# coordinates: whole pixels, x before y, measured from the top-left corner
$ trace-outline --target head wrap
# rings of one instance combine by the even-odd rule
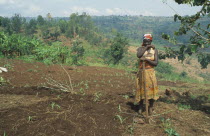
[[[152,35],[150,34],[144,34],[143,39],[150,39],[152,42]]]

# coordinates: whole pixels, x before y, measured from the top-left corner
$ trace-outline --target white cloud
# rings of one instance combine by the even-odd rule
[[[16,2],[13,0],[0,0],[0,5],[9,4],[14,4]]]
[[[98,10],[94,8],[86,7],[82,8],[84,7],[79,7],[75,6],[73,7],[69,10],[64,10],[63,13],[65,16],[68,16],[73,13],[80,13],[80,14],[84,12],[85,12],[90,15],[99,15],[100,14],[99,10]]]
[[[82,12],[86,12],[90,14],[95,14],[99,13],[99,11],[93,8],[88,8],[90,7],[85,8],[81,7],[76,7],[76,6],[71,9],[72,12],[76,12],[81,13]]]
[[[140,15],[149,16],[153,16],[154,14],[152,12],[148,11],[141,12],[136,10],[123,9],[119,8],[112,8],[114,9],[107,8],[109,9],[105,9],[105,14],[108,15]]]
[[[111,9],[107,9],[105,10],[107,14],[112,15],[114,14],[114,11]]]
[[[66,11],[64,10],[62,13],[64,17],[69,17],[71,13],[72,12]]]
[[[144,11],[142,14],[142,15],[147,16],[154,16],[154,14],[152,12],[148,11]]]
[[[40,14],[42,10],[40,6],[34,2],[29,1],[25,0],[0,0],[0,11],[3,16],[12,16],[16,13],[21,14],[21,16],[37,16],[37,14]]]
[[[30,5],[29,7],[29,11],[33,13],[34,12],[39,12],[43,10],[38,6],[34,5]]]
[[[109,9],[109,8],[105,10],[105,13],[109,15],[125,15],[126,13],[126,11],[122,9],[118,8]]]
[[[96,9],[92,8],[86,8],[87,12],[90,14],[91,14],[95,15],[99,13],[100,12]]]

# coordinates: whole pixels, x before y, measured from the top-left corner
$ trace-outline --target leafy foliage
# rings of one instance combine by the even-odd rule
[[[37,22],[39,26],[41,26],[45,24],[45,20],[44,19],[40,14],[37,18]]]
[[[21,14],[15,14],[11,19],[12,29],[14,32],[18,33],[22,30],[21,29],[23,23],[23,20],[21,16],[19,15]]]
[[[70,15],[70,19],[68,23],[65,21],[60,21],[60,25],[59,26],[61,30],[61,32],[65,33],[66,36],[71,38],[75,38],[78,35],[86,40],[90,42],[90,43],[95,45],[100,44],[101,40],[102,40],[102,36],[100,35],[96,32],[97,30],[94,25],[93,20],[92,22],[91,16],[90,16],[85,13],[82,13],[80,16],[78,13],[74,13]]]
[[[12,34],[10,37],[9,35],[2,33],[4,32],[0,32],[0,50],[2,54],[6,57],[14,57],[18,56],[18,57],[26,55],[32,55],[34,53],[34,49],[39,46],[42,46],[43,44],[43,43],[34,38],[30,38],[16,34]]]
[[[178,56],[178,59],[183,61],[186,57],[186,55],[189,55],[196,54],[200,63],[202,67],[203,68],[207,68],[207,66],[210,62],[210,54],[204,50],[210,48],[210,35],[209,28],[210,24],[202,21],[202,20],[210,17],[210,4],[209,0],[174,0],[179,4],[190,4],[193,6],[202,6],[201,10],[194,15],[190,16],[181,16],[177,14],[174,15],[174,21],[178,21],[179,20],[181,24],[179,29],[173,33],[176,35],[179,36],[190,34],[188,33],[191,32],[194,34],[190,35],[189,41],[190,42],[181,44],[181,45],[178,52],[172,49],[165,50],[167,54],[171,54],[173,51],[173,56]],[[163,34],[162,37],[167,40],[171,40],[170,36]]]
[[[36,59],[40,61],[42,61],[47,64],[51,64],[54,63],[52,64],[61,63],[66,63],[67,59],[70,55],[70,53],[69,55],[70,50],[69,48],[65,46],[60,46],[62,45],[58,44],[55,43],[54,45],[50,46],[44,45],[46,46],[41,46],[35,49]]]
[[[31,19],[27,25],[26,23],[26,31],[25,29],[26,33],[26,34],[31,35],[32,35],[36,32],[37,26],[37,21],[35,19]]]
[[[74,47],[74,45],[72,49],[68,48],[70,47],[60,45],[60,43],[56,42],[50,46],[45,44],[41,41],[35,38],[31,38],[23,36],[17,34],[13,34],[10,36],[1,32],[0,33],[0,48],[1,54],[2,54],[6,57],[11,58],[24,56],[26,55],[36,59],[37,60],[42,61],[47,64],[58,63],[65,63],[69,62],[69,59],[72,58],[73,62],[71,62],[72,65],[72,63],[76,64],[81,56],[83,56],[84,50],[78,47],[80,47],[81,46]],[[73,52],[77,54],[77,55],[73,54],[71,55]]]
[[[160,73],[164,73],[168,74],[173,73],[174,68],[168,63],[162,62],[164,61],[159,61],[159,63],[157,67],[156,66],[155,70]]]
[[[168,134],[168,136],[179,136],[179,135],[173,127],[173,126],[170,119],[168,118],[169,119],[161,118],[162,124],[163,129],[164,129],[166,134]]]
[[[72,62],[71,63],[75,65],[79,65],[79,60],[83,59],[84,53],[85,51],[82,45],[80,44],[82,43],[78,37],[73,41],[73,44],[71,48],[71,56]]]
[[[125,53],[126,53],[127,49],[126,50],[126,45],[128,45],[128,39],[124,37],[123,36],[122,34],[118,33],[117,32],[116,36],[111,43],[111,44],[110,48],[105,51],[104,58],[107,63],[109,63],[118,64],[121,59],[123,58]]]
[[[66,33],[67,29],[68,29],[68,25],[67,21],[64,20],[60,20],[59,22],[59,26],[61,33]]]

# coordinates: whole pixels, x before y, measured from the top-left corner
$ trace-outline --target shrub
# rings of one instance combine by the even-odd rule
[[[34,53],[35,48],[42,46],[43,46],[43,43],[39,40],[35,38],[26,37],[18,34],[13,34],[10,36],[1,32],[0,35],[0,48],[1,54],[2,54],[6,57],[18,57],[26,55],[33,55]]]
[[[180,73],[180,76],[183,77],[187,77],[187,73],[184,71]]]
[[[128,39],[124,37],[123,36],[122,34],[118,33],[117,34],[111,43],[111,44],[110,48],[105,51],[104,57],[103,57],[106,63],[110,64],[114,64],[114,65],[119,63],[119,61],[123,58],[125,53],[126,53],[127,49],[126,50],[126,45],[128,45]]]
[[[45,46],[39,47],[35,50],[36,58],[37,60],[42,61],[47,64],[64,63],[66,63],[67,58],[70,56],[70,49],[68,47],[59,45],[60,44],[54,44],[56,45],[49,46]]]
[[[71,54],[72,64],[77,65],[79,65],[80,60],[82,60],[84,55],[85,50],[81,44],[82,43],[80,39],[77,37],[73,42],[73,44],[71,48]]]
[[[162,73],[169,74],[173,72],[174,68],[168,63],[162,62],[164,61],[159,61],[159,63],[157,67],[155,69],[157,72]]]

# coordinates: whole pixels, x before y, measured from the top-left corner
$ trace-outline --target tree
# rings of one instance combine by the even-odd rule
[[[4,19],[1,15],[0,17],[0,28],[2,25],[2,20]]]
[[[1,21],[1,26],[4,28],[6,29],[4,31],[7,33],[12,34],[13,33],[12,28],[11,20],[9,18],[5,17],[6,18],[2,18]]]
[[[45,20],[44,19],[40,14],[37,18],[37,22],[39,26],[41,26],[45,24]]]
[[[26,34],[31,35],[32,35],[36,32],[37,26],[37,21],[35,19],[31,19],[27,25],[26,24],[26,28],[25,32],[26,30]]]
[[[68,37],[73,37],[75,38],[78,34],[81,37],[85,37],[83,38],[88,39],[88,37],[90,37],[92,33],[90,32],[94,30],[94,27],[93,22],[90,16],[85,13],[82,13],[82,15],[77,14],[79,13],[74,13],[70,15],[70,17],[67,33],[66,33]]]
[[[124,55],[126,52],[126,45],[128,45],[128,39],[124,37],[123,36],[122,34],[118,33],[117,33],[115,37],[111,43],[110,49],[108,49],[105,53],[105,58],[106,56],[105,60],[108,60],[108,63],[118,64],[120,60],[124,57]]]
[[[44,39],[48,39],[50,36],[50,30],[48,26],[46,25],[44,25],[40,27],[41,33],[42,38]]]
[[[207,66],[210,62],[210,56],[209,52],[205,51],[210,47],[210,34],[209,30],[210,26],[209,21],[207,22],[209,23],[203,23],[204,21],[203,20],[209,20],[210,17],[210,1],[208,0],[174,0],[179,4],[189,4],[192,6],[202,6],[201,10],[194,15],[188,16],[180,16],[179,14],[175,14],[174,17],[174,21],[180,21],[181,24],[179,29],[173,33],[177,36],[185,35],[191,33],[189,32],[193,33],[190,37],[189,42],[186,44],[182,44],[177,52],[177,49],[176,51],[170,48],[167,48],[166,52],[168,57],[173,57],[177,56],[179,60],[183,61],[186,57],[186,55],[190,55],[195,54],[197,55],[198,60],[203,68],[207,68]],[[163,34],[162,37],[167,40],[171,40],[170,36],[166,34]]]
[[[48,21],[51,21],[52,20],[52,16],[49,12],[46,16]]]
[[[64,20],[59,20],[58,24],[60,29],[61,33],[65,33],[68,28],[68,23]]]
[[[60,31],[57,26],[54,31],[55,32],[51,32],[50,35],[50,37],[55,38],[55,41],[57,41],[59,36],[60,36]]]
[[[79,65],[79,61],[83,58],[85,51],[85,50],[81,44],[82,44],[82,43],[78,36],[77,36],[73,42],[73,44],[71,48],[71,54],[72,62],[71,63],[75,65]]]
[[[12,30],[17,33],[19,33],[21,30],[22,24],[23,22],[21,21],[23,21],[21,16],[19,15],[21,14],[15,14],[11,19],[12,26]]]

